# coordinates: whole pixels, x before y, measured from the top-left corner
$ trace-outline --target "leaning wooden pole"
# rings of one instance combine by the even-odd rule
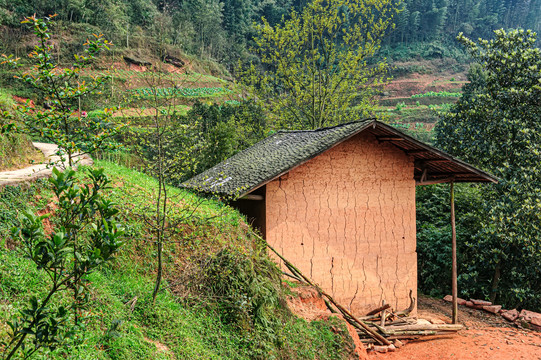
[[[457,284],[457,252],[456,229],[455,216],[454,181],[451,181],[450,188],[450,195],[451,217],[452,241],[452,323],[457,325],[458,319],[458,310],[457,299],[458,295]]]
[[[382,345],[391,345],[392,343],[384,337],[369,327],[369,326],[359,319],[337,302],[328,294],[321,289],[318,285],[314,283],[297,268],[277,251],[265,240],[258,235],[254,233],[252,234],[265,243],[267,247],[279,257],[295,276],[303,279],[305,283],[313,287],[335,307],[342,313],[347,321],[358,329],[366,333]],[[333,308],[327,304],[329,308]]]

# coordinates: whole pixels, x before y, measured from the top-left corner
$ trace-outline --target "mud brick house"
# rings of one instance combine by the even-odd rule
[[[449,182],[496,182],[493,177],[443,152],[416,140],[390,126],[374,120],[365,120],[311,131],[280,131],[184,183],[185,187],[238,198],[231,204],[242,212],[272,246],[342,304],[348,306],[353,313],[362,314],[377,307],[384,300],[397,310],[403,310],[410,305],[410,288],[416,298],[417,280],[416,226],[415,185]]]

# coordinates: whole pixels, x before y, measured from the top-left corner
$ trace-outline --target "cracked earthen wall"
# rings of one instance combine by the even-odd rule
[[[383,299],[398,311],[409,307],[409,290],[413,289],[413,296],[417,298],[417,275],[414,162],[405,153],[388,143],[379,143],[370,132],[363,132],[294,169],[284,176],[267,184],[266,189],[266,237],[268,242],[333,296],[338,301],[349,308],[354,314],[361,315],[377,307]]]

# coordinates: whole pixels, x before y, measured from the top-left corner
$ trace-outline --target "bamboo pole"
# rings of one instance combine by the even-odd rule
[[[266,246],[278,256],[286,265],[293,274],[297,275],[303,279],[306,283],[312,286],[333,305],[342,313],[347,317],[349,317],[352,321],[350,323],[354,326],[363,331],[383,345],[389,345],[392,343],[386,339],[381,335],[372,329],[362,321],[358,319],[346,309],[338,303],[328,294],[322,290],[319,286],[315,284],[308,278],[297,268],[290,262],[286,259],[279,253],[265,240],[258,235],[253,233],[254,236],[265,242]]]
[[[455,211],[454,183],[454,181],[451,181],[450,186],[451,219],[452,237],[452,323],[457,325],[458,319],[458,312],[457,297],[458,293],[457,288],[457,251],[456,234]]]

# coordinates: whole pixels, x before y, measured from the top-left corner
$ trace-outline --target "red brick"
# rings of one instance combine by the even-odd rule
[[[541,328],[541,318],[537,317],[531,319],[531,324],[533,325],[540,326]]]
[[[468,307],[476,309],[481,309],[484,307],[481,305],[477,305],[470,301],[467,301],[465,305]]]
[[[539,313],[534,312],[526,310],[522,310],[519,315],[519,318],[523,318],[526,321],[535,325],[541,326],[541,314]]]

